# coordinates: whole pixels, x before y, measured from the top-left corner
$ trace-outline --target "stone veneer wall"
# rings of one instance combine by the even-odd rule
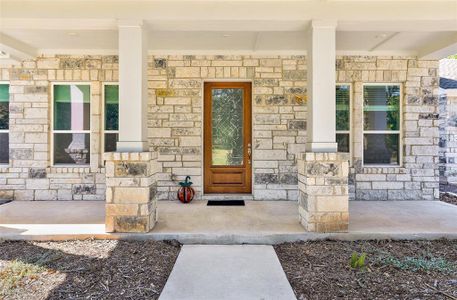
[[[176,179],[182,180],[187,175],[191,175],[198,198],[201,194],[203,161],[202,154],[202,125],[203,81],[208,80],[237,80],[252,81],[253,145],[253,179],[254,185],[253,194],[255,199],[274,200],[286,199],[295,201],[298,195],[297,186],[297,168],[296,163],[297,155],[305,150],[306,136],[306,106],[298,104],[295,100],[296,95],[301,96],[305,94],[306,79],[305,56],[274,56],[270,57],[238,56],[156,56],[150,58],[149,85],[152,97],[149,109],[150,144],[159,154],[158,161],[162,164],[163,170],[158,176],[158,199],[176,199],[177,184]]]
[[[117,80],[117,56],[58,56],[54,57],[41,57],[34,60],[23,62],[21,67],[1,70],[0,80],[10,82],[10,166],[0,166],[0,198],[20,200],[105,200],[105,176],[102,161],[100,131],[101,127],[102,83]],[[90,84],[91,92],[91,113],[90,122],[91,127],[90,166],[58,167],[50,166],[51,151],[50,142],[51,116],[51,107],[52,103],[51,94],[51,82],[84,82]]]
[[[343,83],[352,83],[353,90],[352,163],[350,182],[352,186],[350,195],[352,199],[363,200],[431,200],[439,197],[439,122],[439,98],[438,61],[422,61],[412,57],[338,57],[336,62],[337,72],[337,81]],[[399,167],[363,167],[362,161],[363,147],[363,83],[402,83],[403,93],[402,113],[403,117],[402,127],[403,165]]]
[[[179,56],[149,56],[148,71],[149,96],[148,119],[150,150],[158,152],[159,172],[157,176],[157,199],[176,199],[177,182],[190,174],[199,198],[202,190],[202,124],[203,82],[207,80],[232,80],[253,81],[253,141],[254,199],[297,200],[297,159],[299,154],[305,151],[306,131],[306,106],[295,101],[296,96],[303,96],[306,91],[306,64],[304,56]],[[117,81],[117,56],[58,56],[41,58],[24,62],[20,68],[0,69],[1,80],[11,82],[10,120],[11,166],[0,168],[0,198],[13,198],[19,200],[53,200],[104,199],[105,177],[101,154],[101,91],[103,82]],[[337,57],[337,82],[353,84],[353,119],[351,185],[350,196],[361,200],[414,199],[430,199],[438,197],[438,61],[419,61],[412,57],[354,57]],[[372,82],[402,83],[404,93],[403,106],[403,166],[396,168],[362,168],[362,84]],[[91,84],[91,167],[50,167],[50,88],[53,81],[68,82],[87,82]]]
[[[442,191],[446,191],[457,192],[457,90],[441,90],[440,105],[440,118],[442,122],[440,128],[440,163],[441,161],[440,170],[440,184],[442,184]]]

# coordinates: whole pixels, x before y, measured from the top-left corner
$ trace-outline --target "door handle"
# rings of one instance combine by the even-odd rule
[[[247,151],[248,157],[248,163],[251,164],[251,154],[252,150],[251,147],[251,143],[248,143],[248,147]]]

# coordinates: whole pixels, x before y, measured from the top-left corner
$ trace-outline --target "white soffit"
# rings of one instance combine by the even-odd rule
[[[117,53],[117,19],[143,19],[149,30],[150,39],[149,50],[155,53],[233,53],[304,54],[306,47],[305,33],[311,19],[331,19],[338,20],[336,48],[339,54],[394,55],[418,55],[429,58],[443,57],[457,45],[457,0],[265,0],[180,0],[77,0],[0,0],[0,47],[11,50],[11,58],[21,59],[45,53],[76,54],[96,54]]]
[[[267,52],[274,54],[275,51],[297,53],[304,53],[306,46],[306,41],[304,31],[159,31],[150,30],[149,35],[149,49],[155,52],[172,53],[190,51],[201,51],[206,53],[214,51]],[[37,54],[59,53],[64,54],[82,54],[86,51],[100,54],[117,52],[118,35],[117,30],[39,30],[11,29],[2,31],[7,36],[27,44],[32,49],[36,49]],[[380,54],[396,52],[400,55],[417,55],[424,46],[454,36],[453,32],[403,32],[381,31],[337,31],[336,42],[337,51],[347,54],[353,53]]]
[[[118,34],[117,30],[50,30],[16,29],[3,30],[6,35],[25,42],[29,45],[37,49],[117,49],[118,45]]]

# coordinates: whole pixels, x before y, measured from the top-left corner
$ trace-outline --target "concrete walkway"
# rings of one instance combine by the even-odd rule
[[[158,203],[159,221],[153,231],[147,234],[108,234],[104,232],[104,202],[96,201],[38,201],[32,202],[16,201],[0,206],[0,238],[14,239],[56,240],[93,238],[116,239],[124,238],[141,239],[176,239],[185,244],[271,244],[289,241],[331,238],[348,240],[367,239],[426,239],[449,238],[457,239],[457,206],[437,201],[350,201],[350,224],[348,233],[317,234],[306,232],[298,222],[297,204],[293,202],[277,201],[247,201],[246,207],[207,207],[205,201],[196,201],[186,205],[176,202],[162,201]]]
[[[227,300],[231,299],[256,300],[262,299],[287,300],[296,298],[272,246],[250,246],[246,245],[234,246],[200,245],[187,245],[182,248],[175,265],[161,295],[159,300],[199,300],[212,299]]]

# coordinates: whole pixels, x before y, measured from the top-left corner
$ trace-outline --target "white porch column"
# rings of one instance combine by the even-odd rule
[[[319,21],[313,20],[307,34],[307,68],[308,72],[307,81],[307,91],[308,95],[307,110],[307,143],[306,147],[308,152],[337,152],[337,147],[335,133],[335,75],[336,69],[335,65],[336,55],[336,21]]]
[[[157,186],[155,174],[158,172],[157,153],[149,152],[147,139],[147,45],[145,29],[141,21],[122,21],[118,22],[119,32],[119,141],[117,145],[117,152],[105,153],[104,158],[106,162],[106,201],[105,228],[107,232],[148,232],[155,226],[157,219]]]
[[[300,222],[308,231],[319,232],[344,232],[348,230],[349,219],[348,204],[348,189],[349,155],[345,153],[337,153],[336,132],[335,102],[336,94],[335,88],[336,58],[336,21],[312,21],[308,34],[307,46],[308,74],[308,88],[307,143],[306,148],[307,152],[298,157],[298,181],[299,198],[298,209]]]
[[[119,34],[119,140],[117,144],[117,152],[130,152],[134,151],[138,152],[147,151],[149,147],[147,141],[147,38],[144,26],[142,21],[134,20],[122,20],[118,22]]]

